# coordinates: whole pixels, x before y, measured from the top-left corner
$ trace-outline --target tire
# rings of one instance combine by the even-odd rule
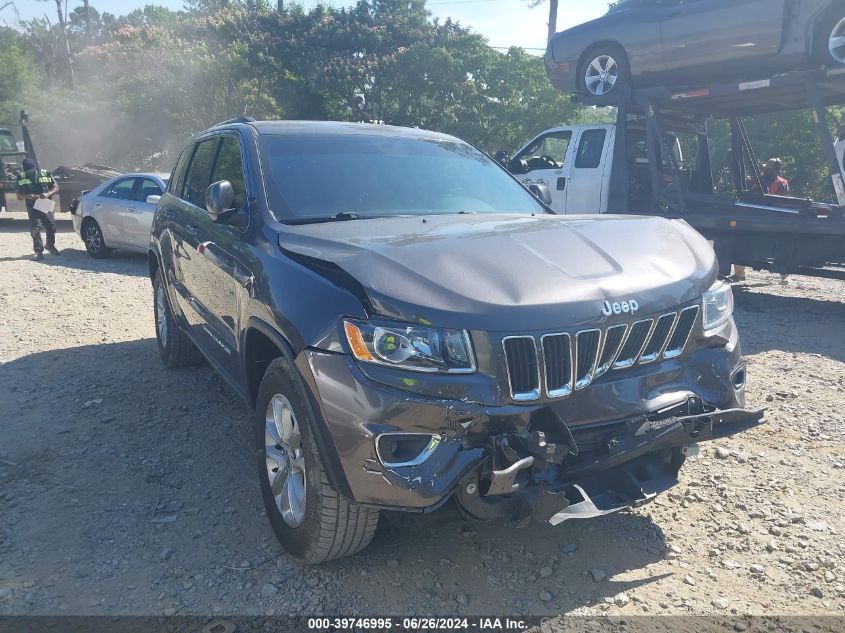
[[[828,67],[840,67],[845,66],[845,11],[840,9],[829,13],[820,19],[816,32],[816,56],[819,62]]]
[[[154,305],[154,312],[157,344],[160,357],[165,366],[169,368],[185,367],[199,364],[203,361],[203,357],[199,351],[181,327],[174,315],[169,303],[160,268],[156,273],[153,283]]]
[[[106,257],[111,253],[111,249],[106,246],[103,234],[101,229],[96,221],[90,218],[86,218],[83,222],[81,228],[82,237],[86,250],[90,256],[96,259],[101,259]]]
[[[315,416],[306,391],[298,372],[286,357],[279,357],[270,363],[260,384],[254,421],[257,459],[261,491],[268,517],[279,542],[292,557],[305,564],[317,564],[354,554],[368,545],[377,529],[379,512],[347,501],[330,487],[314,437]],[[277,486],[275,497],[271,482],[271,474]],[[289,473],[289,477],[274,474],[280,471]]]
[[[586,94],[592,97],[614,97],[620,95],[630,87],[631,74],[627,55],[623,49],[617,46],[609,45],[599,45],[588,50],[584,55],[579,65],[578,76],[579,87]],[[608,75],[602,75],[606,71]]]

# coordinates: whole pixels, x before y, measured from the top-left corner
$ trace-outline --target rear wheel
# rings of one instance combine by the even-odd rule
[[[157,343],[160,357],[167,368],[191,366],[201,363],[203,359],[201,354],[177,321],[169,305],[161,270],[157,270],[153,283],[154,295],[154,313]]]
[[[378,510],[361,507],[344,499],[330,487],[313,434],[315,419],[304,387],[296,369],[286,358],[280,357],[270,363],[260,385],[255,412],[255,435],[260,485],[267,513],[276,536],[287,552],[303,563],[315,564],[354,554],[368,545],[376,530],[379,515]]]
[[[580,66],[579,77],[581,87],[588,94],[595,97],[615,96],[627,88],[630,81],[630,73],[627,56],[623,50],[615,46],[608,45],[594,47],[586,53]]]
[[[817,56],[824,65],[836,67],[845,65],[845,11],[840,9],[821,20],[817,33]]]
[[[112,250],[106,246],[102,231],[97,222],[91,218],[87,218],[83,223],[82,228],[82,236],[86,249],[90,256],[98,259],[106,257]]]

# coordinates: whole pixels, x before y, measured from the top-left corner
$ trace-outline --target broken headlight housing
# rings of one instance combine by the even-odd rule
[[[703,306],[703,328],[706,333],[716,329],[725,324],[730,318],[733,312],[734,304],[734,300],[731,286],[719,280],[717,280],[708,291],[704,293],[702,300]]]
[[[419,372],[436,373],[473,373],[476,369],[475,358],[469,334],[466,330],[455,330],[415,324],[386,324],[347,320],[343,322],[344,332],[354,357],[360,361]]]

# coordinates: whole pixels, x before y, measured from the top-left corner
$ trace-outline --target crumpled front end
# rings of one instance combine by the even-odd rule
[[[731,435],[763,423],[763,411],[744,409],[745,367],[732,321],[720,342],[695,342],[683,355],[604,374],[587,387],[558,399],[543,396],[532,402],[517,402],[501,389],[489,402],[473,398],[473,394],[489,394],[484,373],[445,379],[463,383],[459,390],[451,382],[437,383],[438,377],[421,375],[387,382],[381,373],[359,365],[349,355],[309,349],[301,353],[298,363],[313,390],[327,434],[336,450],[339,467],[355,502],[388,509],[430,512],[453,498],[467,515],[479,519],[523,520],[530,516],[555,524],[570,518],[585,518],[643,504],[674,484],[685,457],[696,452],[698,443]]]

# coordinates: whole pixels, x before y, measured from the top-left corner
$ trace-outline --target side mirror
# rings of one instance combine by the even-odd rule
[[[537,183],[529,185],[529,191],[545,205],[550,207],[552,203],[552,196],[551,191],[547,185]]]
[[[493,156],[493,158],[503,166],[507,169],[511,160],[510,156],[503,150],[497,150]]]
[[[158,195],[149,195],[146,199],[146,203],[154,205],[158,203],[162,196]]]
[[[230,182],[225,180],[213,183],[207,188],[205,201],[207,213],[213,222],[224,224],[239,224],[239,210],[235,205],[235,197],[233,188]]]

